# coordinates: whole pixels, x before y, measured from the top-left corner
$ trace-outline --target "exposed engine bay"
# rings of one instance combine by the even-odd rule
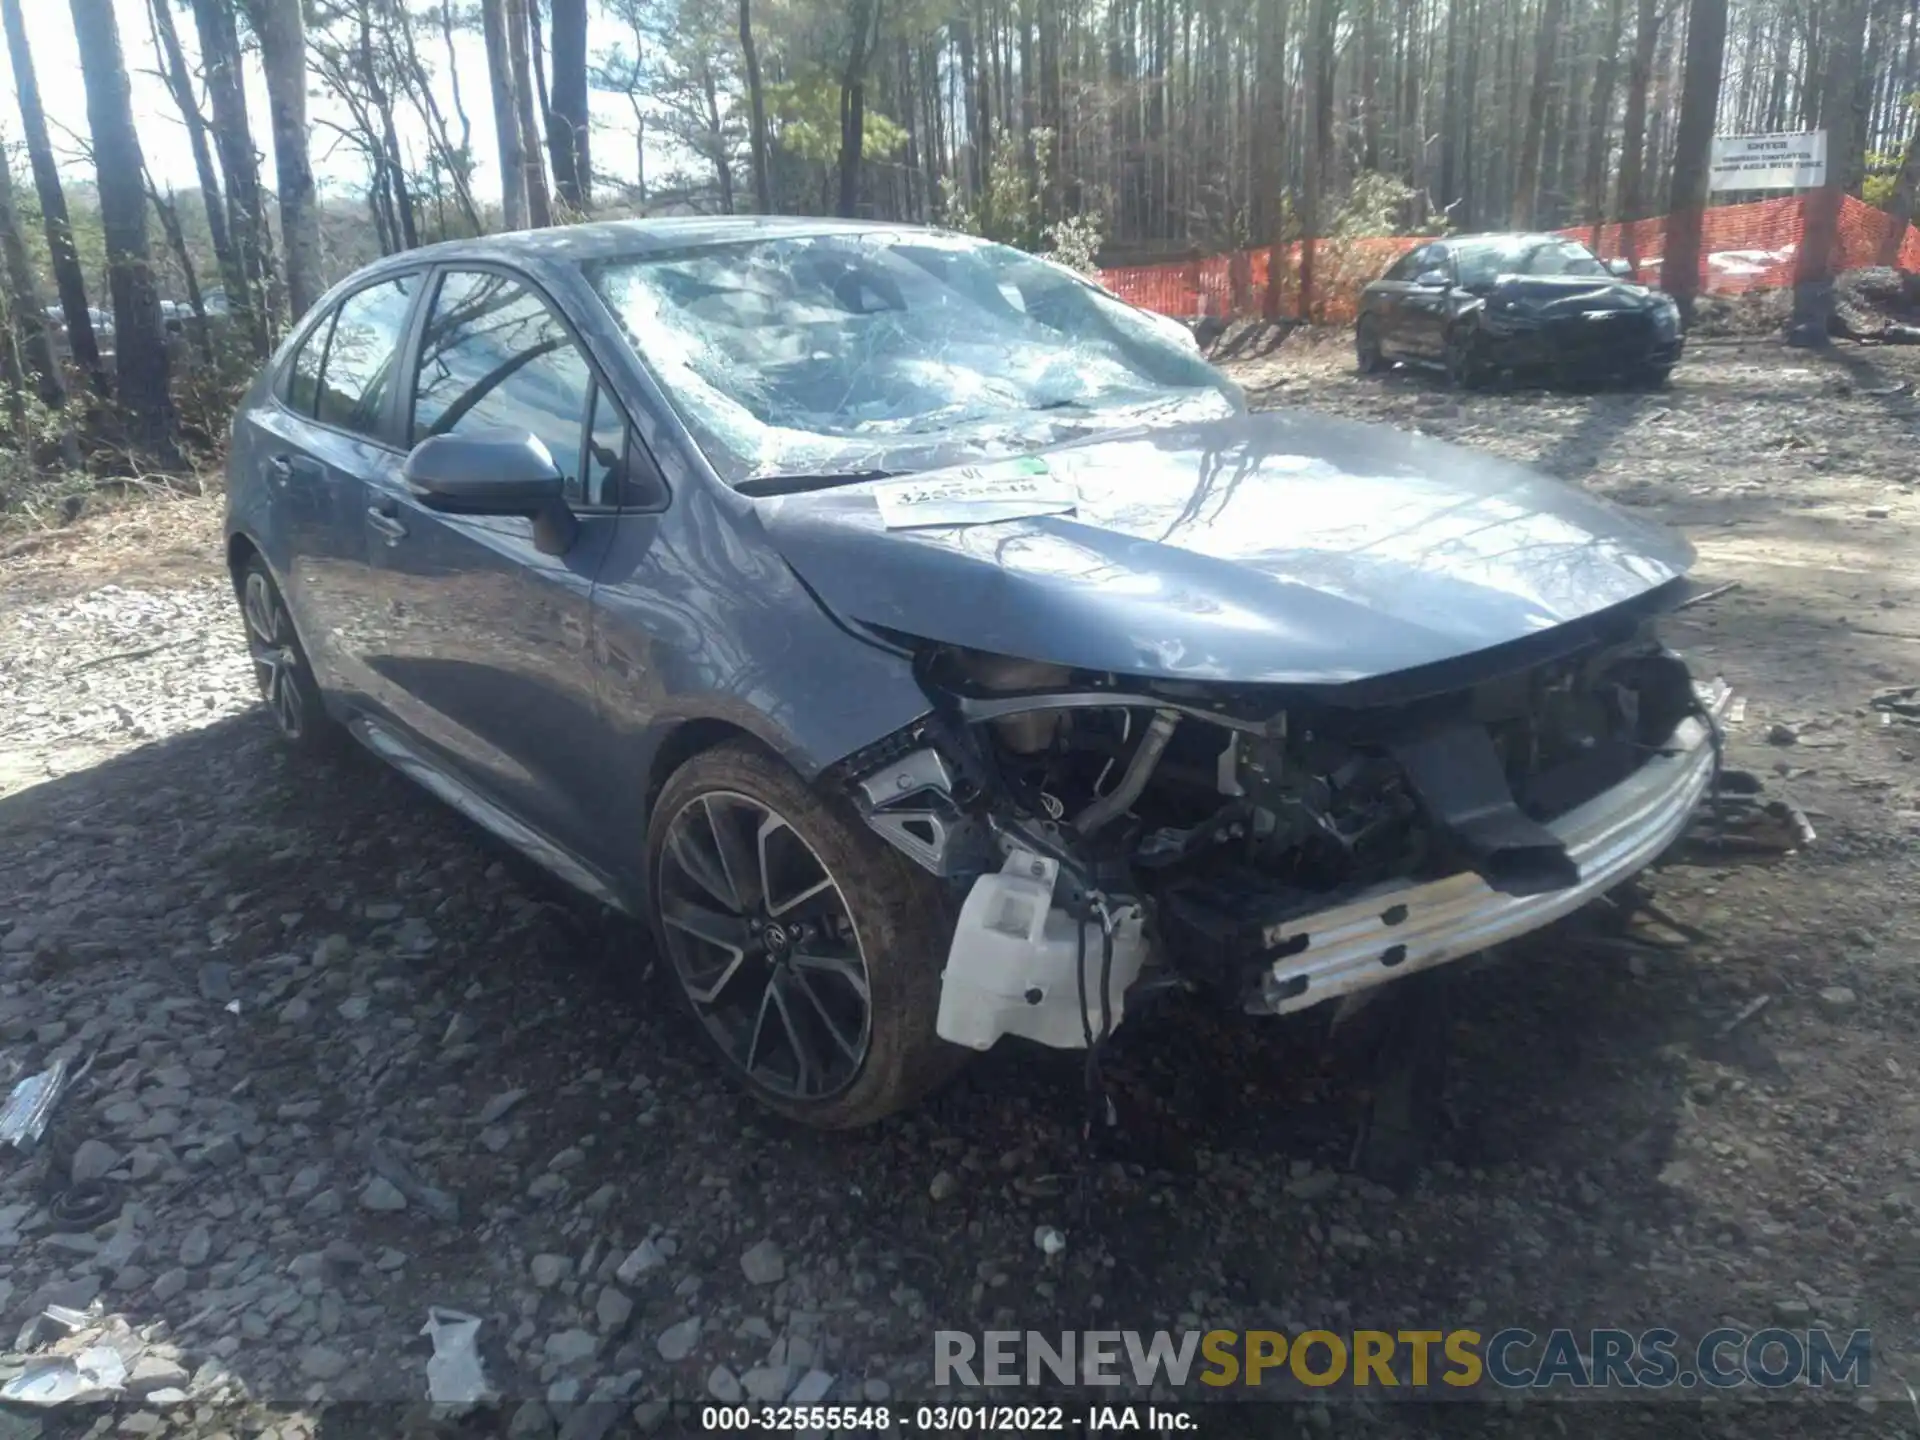
[[[939,1033],[978,1050],[1010,1032],[1060,1047],[1095,1046],[1121,1021],[1126,999],[1154,987],[1197,988],[1241,1009],[1273,1014],[1306,1007],[1535,928],[1652,861],[1697,802],[1717,761],[1718,730],[1683,661],[1661,644],[1644,607],[1586,631],[1556,653],[1379,685],[1300,688],[1195,684],[1091,673],[933,644],[914,646],[916,671],[935,708],[922,721],[847,761],[840,773],[870,826],[953,890],[958,918],[943,985]],[[1367,964],[1321,962],[1331,915]]]

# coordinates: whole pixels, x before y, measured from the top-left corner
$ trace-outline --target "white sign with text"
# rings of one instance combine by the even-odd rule
[[[1712,141],[1710,190],[1717,191],[1783,190],[1819,187],[1826,182],[1827,154],[1827,131],[1819,130],[1805,133],[1717,136]]]

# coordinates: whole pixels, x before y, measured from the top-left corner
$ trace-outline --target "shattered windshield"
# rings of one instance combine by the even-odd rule
[[[997,244],[931,232],[885,231],[787,237],[609,261],[589,267],[589,278],[719,470],[732,484],[759,477],[912,470],[1015,453],[1100,430],[1164,420],[1210,418],[1239,409],[1238,391],[1169,329],[1057,265]]]
[[[1530,239],[1463,244],[1456,249],[1460,281],[1463,286],[1491,283],[1501,275],[1564,276],[1612,278],[1605,265],[1585,246],[1573,241]]]

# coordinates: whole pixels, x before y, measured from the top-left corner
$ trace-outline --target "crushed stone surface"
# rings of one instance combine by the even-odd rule
[[[1920,732],[1869,707],[1875,691],[1920,680],[1920,354],[1854,348],[1811,358],[1763,340],[1697,347],[1664,393],[1453,395],[1423,376],[1355,377],[1348,350],[1298,340],[1236,370],[1255,398],[1387,421],[1522,459],[1686,531],[1700,552],[1699,579],[1740,587],[1673,620],[1673,642],[1745,698],[1728,757],[1795,800],[1821,835],[1811,850],[1749,863],[1682,857],[1656,877],[1659,904],[1707,934],[1684,951],[1623,956],[1542,939],[1452,982],[1447,1129],[1415,1179],[1393,1190],[1349,1170],[1365,1077],[1305,1024],[1260,1022],[1180,1004],[1128,1022],[1107,1068],[1131,1118],[1126,1152],[1086,1157],[1079,1056],[1001,1047],[916,1111],[850,1136],[794,1130],[738,1095],[687,1029],[633,928],[604,916],[364,754],[311,763],[285,753],[255,699],[210,500],[180,501],[180,534],[132,554],[91,520],[0,563],[0,1082],[91,1056],[36,1152],[0,1151],[0,1380],[35,1357],[112,1344],[131,1374],[108,1431],[49,1412],[43,1433],[317,1435],[341,1401],[392,1401],[386,1434],[424,1423],[430,1305],[480,1317],[479,1351],[501,1400],[488,1433],[538,1436],[698,1429],[698,1413],[666,1402],[818,1393],[834,1404],[962,1399],[930,1388],[935,1329],[1437,1328],[1827,1325],[1875,1332],[1872,1395],[1801,1405],[1583,1407],[1571,1431],[1516,1400],[1440,1416],[1357,1391],[1305,1396],[1257,1434],[1914,1434],[1903,1376],[1920,1381],[1920,936],[1915,917]],[[64,1219],[76,1177],[109,1190],[106,1214]],[[32,1319],[52,1303],[90,1311],[78,1333]]]

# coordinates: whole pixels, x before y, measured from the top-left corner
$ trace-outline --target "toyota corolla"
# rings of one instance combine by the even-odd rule
[[[454,243],[388,258],[337,286],[294,330],[239,407],[232,446],[227,553],[262,696],[288,742],[313,748],[347,735],[595,898],[645,919],[688,1012],[732,1073],[771,1106],[812,1124],[854,1126],[910,1103],[967,1056],[1012,1035],[1060,1048],[1099,1048],[1149,989],[1172,985],[1272,1016],[1336,1002],[1544,926],[1648,866],[1682,830],[1714,773],[1714,718],[1656,624],[1686,593],[1690,549],[1672,534],[1523,468],[1417,436],[1294,410],[1257,412],[1178,335],[1061,268],[991,243],[907,226],[729,218],[604,224]]]

